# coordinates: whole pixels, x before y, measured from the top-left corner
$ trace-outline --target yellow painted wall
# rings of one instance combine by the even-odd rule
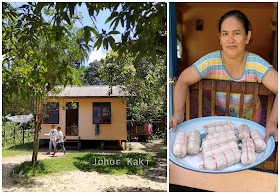
[[[179,74],[187,67],[191,65],[205,55],[216,50],[221,50],[221,47],[219,43],[218,30],[218,21],[222,15],[231,10],[240,10],[247,16],[253,27],[252,39],[246,49],[249,51],[259,55],[269,62],[272,62],[272,57],[273,47],[272,36],[270,27],[274,8],[273,3],[177,3],[176,6],[177,12],[182,13],[183,31],[184,40],[183,44],[184,50],[184,63],[179,68]],[[203,31],[196,31],[196,20],[204,20]]]
[[[66,120],[65,116],[66,114],[66,110],[62,110],[62,106],[65,107],[67,102],[79,102],[79,135],[81,140],[127,140],[126,111],[126,101],[123,102],[121,98],[63,98],[59,99],[48,99],[49,102],[60,102],[59,115],[59,124],[55,124],[55,128],[60,126],[64,135],[65,131]],[[99,130],[100,132],[98,136],[95,136],[95,124],[91,123],[93,122],[93,102],[111,102],[111,124],[99,124]],[[42,124],[42,129],[39,135],[39,139],[48,139],[48,136],[43,135],[50,132],[51,124]],[[77,139],[77,136],[66,136],[66,139]]]

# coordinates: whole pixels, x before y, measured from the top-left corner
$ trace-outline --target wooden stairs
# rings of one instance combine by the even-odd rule
[[[67,151],[68,148],[69,149],[74,149],[81,150],[81,141],[79,136],[78,139],[66,139],[66,142],[64,144],[66,145],[64,145]]]

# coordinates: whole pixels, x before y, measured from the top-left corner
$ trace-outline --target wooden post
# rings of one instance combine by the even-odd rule
[[[102,139],[101,144],[101,149],[104,150],[104,141]]]
[[[230,89],[231,87],[230,82],[225,83],[227,84],[226,87],[226,105],[225,116],[229,116],[229,111],[230,97]]]
[[[82,149],[81,148],[81,144],[80,135],[78,138],[78,150]]]
[[[125,140],[125,151],[127,148],[127,142]]]
[[[4,142],[3,146],[5,146],[6,138],[6,131],[4,129]]]
[[[274,166],[274,172],[277,173],[278,173],[278,148],[276,148],[276,160]],[[278,147],[278,144],[277,145]]]
[[[190,87],[187,88],[186,101],[186,120],[190,120]]]
[[[172,92],[173,100],[172,98],[173,111],[172,115],[174,115],[175,111],[175,106],[174,93],[175,86],[176,82],[173,80],[171,81],[172,85]]]
[[[176,83],[178,79],[177,77],[174,77],[168,82],[172,84],[172,89],[173,101],[172,99],[173,107],[173,115],[175,111],[175,106],[174,95],[174,91]]]
[[[199,118],[202,117],[203,113],[203,90],[202,81],[203,80],[199,81],[199,90],[198,105],[198,116]]]
[[[269,89],[268,96],[268,101],[267,112],[267,116],[266,123],[267,123],[270,117],[271,112],[273,104],[273,94]]]
[[[24,144],[24,132],[25,132],[23,127],[22,130],[22,144]]]
[[[242,84],[240,100],[239,114],[239,118],[243,118],[243,114],[244,100],[244,96],[246,87],[245,82],[243,83]]]
[[[14,144],[16,144],[15,140],[16,138],[16,133],[14,128],[14,138],[13,136],[14,140]]]
[[[258,88],[259,84],[257,83],[255,83],[254,92],[253,108],[252,118],[252,122],[253,120],[255,123],[256,119],[256,114],[257,108],[256,110],[258,97],[258,92],[259,86]]]
[[[215,112],[216,104],[215,106],[216,98],[216,84],[215,80],[211,80],[212,82],[211,87],[212,85],[211,100],[211,116],[215,116]]]

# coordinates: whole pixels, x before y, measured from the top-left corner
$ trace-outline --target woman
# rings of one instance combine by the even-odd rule
[[[278,140],[278,131],[277,127],[278,113],[278,72],[274,69],[265,60],[258,56],[245,50],[246,45],[249,43],[251,36],[251,24],[245,15],[241,12],[237,10],[233,10],[222,16],[219,22],[219,38],[222,50],[211,53],[203,57],[191,66],[185,69],[181,74],[174,90],[175,113],[169,122],[169,128],[173,128],[174,133],[177,129],[177,125],[184,121],[184,110],[187,88],[189,86],[205,78],[209,79],[230,80],[238,82],[255,82],[262,83],[270,90],[276,94],[270,118],[266,125],[266,132],[265,141],[267,141],[270,135],[274,136],[275,140]],[[251,118],[253,109],[250,105],[253,101],[253,95],[248,95],[244,97],[244,116],[247,120]],[[225,109],[225,107],[222,102],[225,97],[223,93],[216,93],[217,104],[220,108]],[[231,116],[238,115],[239,110],[236,109],[239,107],[233,104],[230,104]],[[256,121],[259,121],[261,111],[259,98],[258,100]],[[231,94],[231,99],[235,100],[235,103],[239,98],[240,94]]]

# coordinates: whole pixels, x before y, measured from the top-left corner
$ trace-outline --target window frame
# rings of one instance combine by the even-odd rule
[[[92,105],[92,123],[95,124],[111,124],[111,102],[93,102]],[[105,117],[109,117],[109,121],[108,122],[104,122],[103,120]],[[95,118],[94,113],[98,113],[102,116],[100,117],[96,117]],[[101,118],[101,121],[99,122],[94,121],[95,119],[96,118]],[[101,103],[101,105],[102,106],[94,106],[94,103]],[[94,111],[95,108],[100,108],[100,112]],[[108,113],[110,114],[107,116],[103,116],[104,113]],[[109,103],[109,107],[108,104],[106,107],[105,103]],[[104,107],[106,109],[105,112],[104,112],[103,111]],[[105,104],[102,105],[102,103],[103,103]]]
[[[43,117],[43,122],[43,124],[59,124],[59,111],[60,113],[59,109],[60,105],[59,107],[59,102],[47,102],[46,106],[45,104],[46,111],[46,115],[47,113],[48,117]],[[53,111],[53,109],[57,109],[57,117],[57,122],[51,122],[52,115],[51,112],[56,112],[56,111]],[[47,104],[52,104],[50,103],[58,105],[56,106],[51,106],[51,107]],[[48,120],[47,122],[45,121],[44,120],[45,119],[47,118]]]

